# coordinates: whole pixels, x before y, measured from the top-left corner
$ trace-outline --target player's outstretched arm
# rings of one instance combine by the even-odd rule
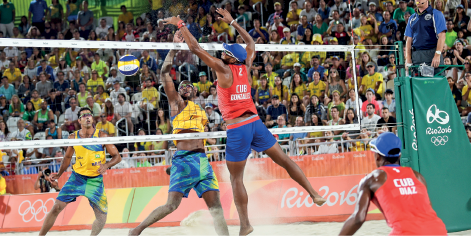
[[[184,39],[188,46],[191,52],[192,52],[196,55],[202,60],[211,68],[221,73],[230,73],[229,67],[226,67],[222,60],[211,56],[210,54],[200,47],[197,41],[194,37],[190,32],[187,27],[178,24],[184,24],[178,15],[177,17],[172,17],[164,19],[164,25],[168,24],[172,24],[180,28],[175,34],[174,43],[176,38],[181,35]],[[184,40],[179,40],[182,42]]]
[[[372,192],[371,192],[370,188],[371,176],[373,175],[368,175],[364,181],[362,180],[359,187],[358,197],[358,201],[356,205],[354,213],[349,217],[340,231],[339,235],[352,235],[361,227],[364,222],[366,218],[370,202]]]
[[[255,43],[253,39],[245,29],[240,26],[237,22],[238,21],[233,21],[234,20],[229,12],[225,9],[223,9],[219,8],[215,11],[223,16],[224,17],[217,17],[226,23],[229,24],[232,22],[232,25],[237,31],[239,33],[246,44],[246,49],[247,53],[246,64],[250,67],[251,67],[255,57]]]
[[[175,87],[172,79],[170,75],[170,72],[172,68],[173,62],[173,60],[177,51],[175,50],[170,50],[166,57],[162,66],[161,73],[161,78],[164,88],[164,90],[168,98],[170,104],[174,104],[176,102],[180,100],[180,96],[175,89]]]
[[[50,181],[53,181],[59,179],[64,172],[66,171],[69,166],[73,155],[75,151],[73,147],[72,146],[68,146],[60,167],[59,171],[57,174],[53,173],[51,173],[50,177]],[[75,138],[75,134],[73,133],[74,134],[70,134],[68,138],[70,139],[74,139]]]
[[[108,168],[110,168],[117,164],[121,162],[121,157],[115,145],[113,144],[105,144],[106,150],[110,155],[112,158],[110,161],[104,164],[100,165],[98,171],[100,174],[104,174]],[[100,137],[108,137],[107,133],[101,132],[99,134]]]

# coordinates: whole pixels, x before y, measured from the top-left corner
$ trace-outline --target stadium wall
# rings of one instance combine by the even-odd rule
[[[320,177],[363,174],[368,174],[376,168],[373,153],[370,151],[362,151],[360,152],[352,152],[333,154],[298,156],[291,157],[300,167],[307,177]],[[164,170],[169,166],[156,166],[152,167],[147,167],[109,170],[104,175],[105,189],[124,188],[130,188],[168,185],[169,181],[169,177]],[[290,177],[284,169],[276,164],[270,158],[261,158],[257,159],[250,159],[245,172],[246,179],[253,180],[289,179]],[[7,187],[7,193],[16,194],[24,194],[39,193],[39,190],[34,190],[34,184],[37,178],[37,173],[30,175],[23,175],[5,176]],[[217,162],[211,162],[212,167],[215,172],[217,177],[220,182],[229,182],[229,174],[224,160]],[[59,181],[59,186],[63,186],[70,176],[71,172],[67,172]]]
[[[316,177],[309,178],[310,183],[329,201],[321,208],[313,204],[311,199],[297,183],[290,179],[277,179],[252,181],[246,183],[247,190],[249,197],[249,214],[254,224],[263,224],[286,223],[304,221],[343,221],[353,212],[357,197],[358,184],[365,175],[350,175],[346,176]],[[167,199],[168,186],[113,189],[106,189],[109,211],[106,228],[133,227],[144,220],[147,215],[155,208],[165,203]],[[22,232],[39,230],[47,213],[51,210],[58,193],[0,196],[0,232]],[[86,198],[79,197],[76,202],[70,203],[58,217],[52,230],[69,230],[90,229],[95,216]],[[179,209],[152,226],[176,226],[191,213],[200,210],[208,210],[204,202],[196,196],[195,192],[191,191],[189,197],[183,200]],[[238,215],[234,203],[230,183],[220,182],[221,201],[228,224],[238,224]],[[377,208],[371,203],[369,211],[369,219],[382,219],[382,216]],[[209,213],[204,216],[211,220]]]

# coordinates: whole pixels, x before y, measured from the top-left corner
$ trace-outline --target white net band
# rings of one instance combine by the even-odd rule
[[[144,42],[131,42],[109,41],[59,40],[41,40],[19,39],[2,38],[0,41],[0,47],[10,46],[17,47],[48,47],[71,48],[96,48],[119,49],[164,49],[169,50],[173,49],[180,50],[189,50],[187,43],[166,43]],[[328,51],[343,52],[352,51],[355,47],[352,45],[289,45],[278,44],[274,45],[268,44],[255,44],[255,49],[258,51],[293,51],[297,52],[314,51]],[[224,50],[223,45],[219,43],[199,43],[200,47],[207,51],[212,50]],[[245,47],[245,44],[241,45]]]
[[[105,144],[130,143],[141,142],[158,141],[181,140],[203,139],[212,138],[222,138],[227,136],[225,131],[218,132],[192,133],[157,135],[129,136],[98,138],[77,139],[41,140],[0,142],[0,149],[20,149],[28,147],[28,148],[49,147],[58,147],[71,146]],[[360,130],[360,124],[348,124],[350,125],[332,126],[312,126],[294,127],[270,129],[273,134],[281,134],[300,133],[317,132],[329,130],[333,131],[338,130]]]

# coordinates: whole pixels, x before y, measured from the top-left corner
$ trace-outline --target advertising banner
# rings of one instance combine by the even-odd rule
[[[10,196],[0,196],[0,228],[1,230],[4,221],[5,215],[11,211],[11,207],[8,206],[8,203]]]
[[[106,192],[108,203],[108,214],[106,224],[118,223],[127,223],[128,218],[132,203],[135,189],[131,188],[127,188],[123,189],[110,189],[106,190]],[[94,213],[91,207],[87,198],[83,197],[79,197],[76,202],[71,203],[67,205],[62,222],[62,225],[88,225],[92,224],[95,219]]]
[[[30,227],[41,227],[47,213],[50,212],[56,200],[58,193],[49,193],[47,194],[19,195],[14,195],[10,196],[7,207],[10,211],[6,213],[2,228],[19,228],[27,226]],[[59,226],[63,224],[62,220],[64,213],[63,211],[57,218],[54,226]]]
[[[335,154],[309,155],[303,156],[293,156],[291,158],[303,171],[307,177],[320,177],[346,175],[365,174],[369,173],[376,168],[373,153],[370,151],[360,151]],[[169,166],[156,166],[152,167],[133,168],[108,170],[103,176],[106,189],[117,188],[128,188],[158,186],[164,186],[169,184],[169,175],[166,174],[165,169]],[[287,171],[275,163],[269,158],[249,159],[245,171],[246,179],[251,181],[258,180],[290,179]],[[17,175],[5,177],[7,184],[7,193],[16,194],[22,194],[39,193],[39,190],[34,190],[34,183],[37,179],[37,175]],[[225,161],[210,162],[217,177],[220,182],[230,182],[229,173]],[[63,186],[70,176],[70,173],[65,173],[63,177],[59,179],[59,186]]]
[[[313,217],[345,216],[351,214],[358,199],[357,194],[358,184],[365,175],[351,175],[347,176],[308,178],[312,185],[324,197],[329,201],[321,207],[315,206],[309,196],[294,180],[265,180],[246,182],[246,186],[249,199],[248,209],[250,219],[279,222],[290,218],[297,219]],[[107,224],[140,223],[156,208],[166,203],[168,195],[168,186],[159,186],[157,187],[149,187],[118,189],[111,189],[106,191],[108,199],[108,213]],[[0,202],[7,205],[0,205],[0,210],[6,212],[2,229],[14,228],[41,227],[47,213],[52,209],[57,193],[48,193],[46,194],[16,195],[0,198]],[[54,226],[76,226],[91,225],[95,219],[93,211],[85,197],[79,197],[76,202],[70,203],[58,217]],[[192,189],[188,198],[184,198],[177,210],[161,220],[160,223],[180,222],[195,211],[208,209],[203,199],[198,198],[196,194]],[[238,220],[238,215],[233,199],[231,184],[223,181],[220,185],[221,202],[226,220]],[[372,203],[370,210],[378,214],[377,209]],[[207,220],[211,220],[209,214]]]
[[[426,179],[429,193],[434,209],[447,226],[448,231],[457,231],[471,228],[470,218],[471,220],[470,201],[471,191],[469,187],[471,159],[471,146],[468,139],[452,94],[446,78],[412,78],[415,123],[418,146],[418,157],[419,169]]]

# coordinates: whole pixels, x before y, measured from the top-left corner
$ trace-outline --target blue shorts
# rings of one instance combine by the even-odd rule
[[[186,199],[191,189],[195,190],[199,198],[201,198],[203,194],[208,191],[219,191],[218,182],[215,174],[214,173],[205,153],[179,150],[173,155],[171,170],[169,192],[179,192],[183,194]]]
[[[68,203],[76,201],[76,198],[80,196],[84,196],[88,199],[90,204],[93,208],[97,207],[101,211],[106,214],[108,209],[107,198],[105,191],[103,181],[103,176],[101,175],[94,177],[90,177],[78,174],[73,170],[71,176],[61,190],[57,198],[57,200]]]
[[[276,140],[271,132],[267,128],[259,118],[258,115],[254,115],[240,122],[233,124],[227,126],[226,161],[237,162],[246,160],[252,149],[258,152],[264,151],[272,147],[276,144]]]

